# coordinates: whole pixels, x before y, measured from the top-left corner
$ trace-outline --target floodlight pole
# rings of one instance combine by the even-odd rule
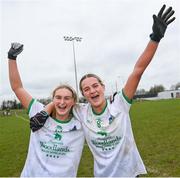
[[[78,88],[77,73],[77,69],[76,65],[77,67],[76,63],[75,48],[75,46],[74,41],[79,42],[81,42],[82,38],[80,37],[65,36],[64,35],[64,40],[67,41],[72,41],[73,51],[74,66],[74,71],[75,79],[76,87],[77,97],[77,101],[79,101],[79,92]]]

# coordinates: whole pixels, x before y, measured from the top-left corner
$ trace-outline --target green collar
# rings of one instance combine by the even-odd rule
[[[67,120],[62,120],[55,118],[52,117],[56,122],[64,124],[70,122],[73,116],[71,113]]]
[[[107,107],[107,101],[106,99],[106,104],[102,111],[99,113],[96,112],[93,108],[92,106],[92,110],[93,114],[98,115],[99,115],[103,114]]]

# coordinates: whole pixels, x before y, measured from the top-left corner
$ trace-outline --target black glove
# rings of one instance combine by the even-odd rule
[[[154,22],[152,27],[153,33],[151,34],[150,35],[151,40],[158,42],[164,37],[165,32],[168,25],[175,20],[175,17],[174,17],[170,19],[170,18],[174,13],[176,11],[172,10],[172,7],[169,7],[163,14],[163,12],[166,7],[166,5],[163,5],[163,6],[160,10],[157,16],[155,15],[153,15],[153,20]]]
[[[30,127],[33,132],[37,131],[38,130],[43,127],[46,121],[49,116],[47,113],[48,112],[42,111],[41,111],[34,116],[30,118]]]
[[[18,43],[14,42],[16,43],[11,43],[11,47],[9,51],[8,52],[8,59],[16,60],[17,55],[20,54],[23,50],[23,44]]]

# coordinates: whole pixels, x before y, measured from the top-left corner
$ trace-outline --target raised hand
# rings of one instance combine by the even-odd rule
[[[23,44],[22,44],[15,42],[11,44],[11,47],[8,52],[8,59],[15,60],[16,60],[18,54],[19,55],[23,50]]]
[[[163,38],[166,30],[167,26],[175,20],[175,17],[171,18],[175,11],[170,6],[164,13],[164,11],[166,7],[166,5],[163,5],[163,6],[160,10],[157,16],[155,15],[153,15],[153,25],[152,27],[153,33],[151,34],[150,35],[151,40],[158,42]]]

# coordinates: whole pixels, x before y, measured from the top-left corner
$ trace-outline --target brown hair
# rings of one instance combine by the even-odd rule
[[[75,91],[71,86],[67,85],[63,85],[65,84],[61,85],[60,85],[55,88],[52,93],[52,97],[56,96],[55,95],[55,92],[60,89],[64,89],[64,88],[68,90],[72,93],[72,96],[75,102],[77,102],[77,95]]]
[[[104,86],[104,85],[100,77],[94,74],[89,73],[89,74],[84,75],[81,79],[79,83],[79,87],[82,94],[83,94],[82,88],[81,84],[82,86],[82,81],[86,79],[86,78],[90,78],[91,77],[96,78],[101,85]]]

